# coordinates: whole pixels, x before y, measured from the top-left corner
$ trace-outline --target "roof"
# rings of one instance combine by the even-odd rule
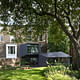
[[[43,53],[39,55],[41,55],[48,58],[54,58],[58,57],[62,58],[71,57],[70,55],[63,52],[50,52],[48,53]]]
[[[39,42],[27,41],[29,42],[25,42],[24,44],[39,44]]]

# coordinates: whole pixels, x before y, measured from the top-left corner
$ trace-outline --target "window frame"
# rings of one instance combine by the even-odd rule
[[[6,44],[6,58],[17,58],[17,44]],[[9,47],[16,47],[14,48],[15,50],[15,54],[10,54],[8,48]]]

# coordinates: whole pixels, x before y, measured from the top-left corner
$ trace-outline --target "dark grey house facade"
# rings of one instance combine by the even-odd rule
[[[40,44],[38,43],[24,43],[26,44],[21,44],[20,47],[20,53],[21,61],[22,65],[29,65],[34,66],[38,66],[39,58],[39,54],[41,53],[40,50],[41,52],[40,48]]]
[[[24,43],[26,44],[21,44],[20,47],[20,56],[23,57],[27,55],[34,55],[32,54],[37,55],[40,53],[40,44],[36,43]]]
[[[52,65],[56,62],[68,64],[72,63],[71,62],[71,56],[63,52],[53,52],[45,53],[41,53],[41,49],[40,51],[41,48],[39,43],[25,43],[27,44],[22,44],[20,47],[20,54],[22,65],[26,65],[35,66],[48,66],[50,62]]]

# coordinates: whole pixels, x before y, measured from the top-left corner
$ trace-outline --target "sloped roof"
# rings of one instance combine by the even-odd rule
[[[70,55],[63,52],[47,52],[49,53],[45,53],[39,54],[45,57],[50,58],[63,57],[61,58],[72,57]]]

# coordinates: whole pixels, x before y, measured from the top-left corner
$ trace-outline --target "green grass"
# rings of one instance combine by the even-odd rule
[[[6,70],[2,71],[1,69],[0,73],[0,80],[46,80],[45,76],[44,75],[44,69],[46,68],[43,67],[41,68],[35,68],[27,70]]]

